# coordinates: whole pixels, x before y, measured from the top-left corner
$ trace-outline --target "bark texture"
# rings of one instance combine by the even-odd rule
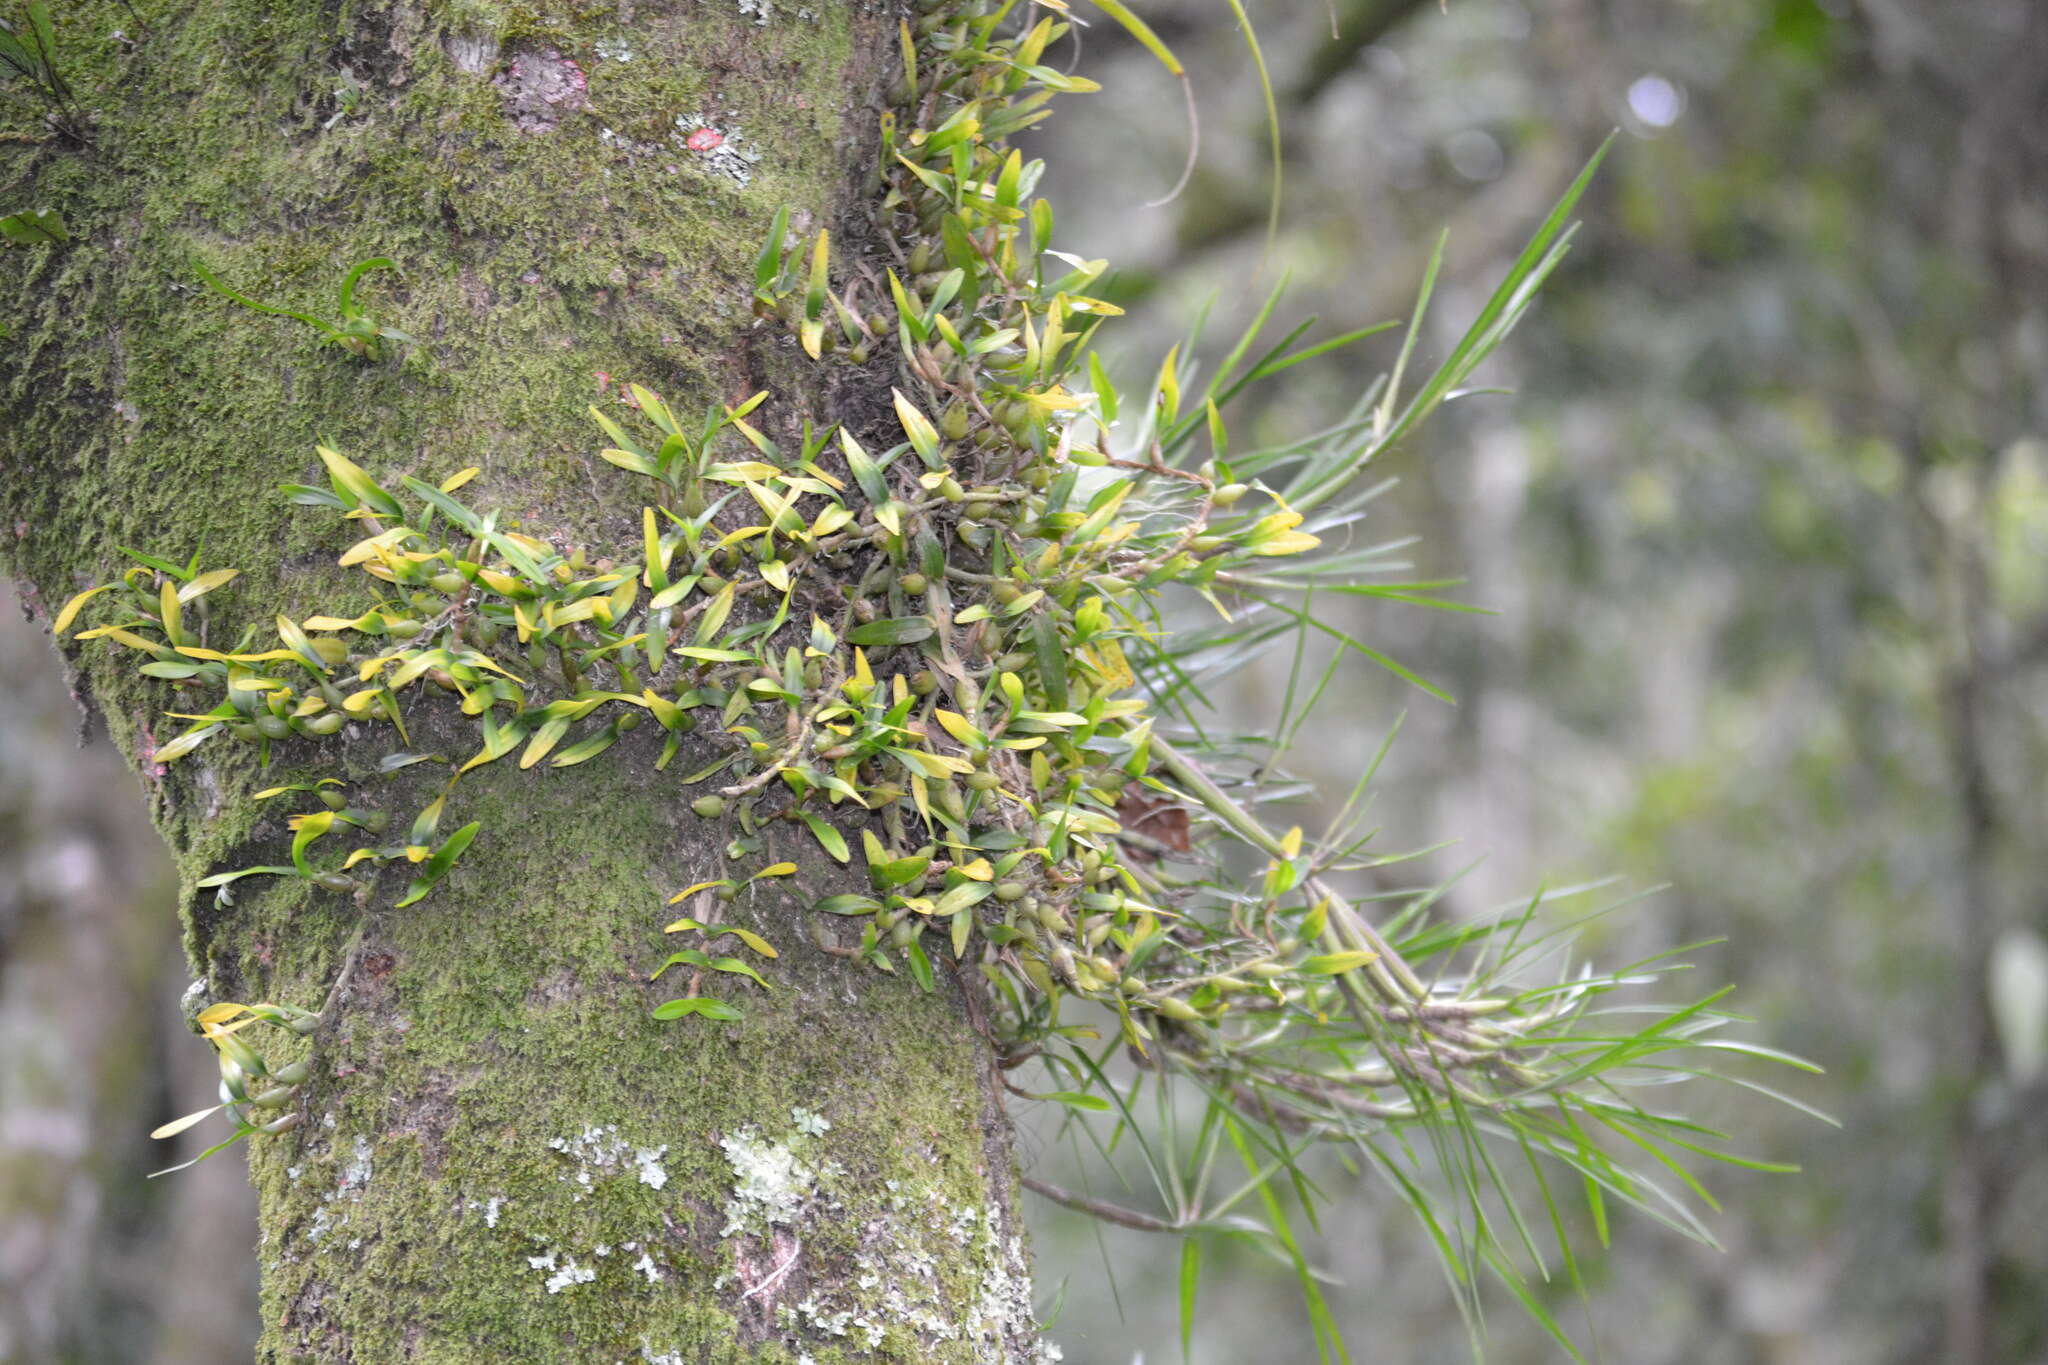
[[[638,496],[598,463],[586,406],[631,378],[684,407],[773,388],[786,418],[854,419],[888,389],[853,376],[828,394],[782,339],[759,340],[745,305],[751,259],[778,204],[801,225],[860,225],[854,169],[867,167],[898,15],[844,0],[716,0],[708,4],[139,2],[64,6],[57,49],[90,142],[43,137],[29,105],[12,108],[0,158],[5,205],[59,209],[72,240],[0,255],[6,564],[44,617],[78,588],[119,576],[122,544],[244,573],[209,599],[216,648],[251,620],[337,605],[333,518],[287,507],[278,482],[318,482],[317,440],[383,474],[484,470],[471,491],[536,535],[603,548],[637,543]],[[280,882],[219,907],[188,889],[209,872],[282,860],[285,810],[248,800],[255,789],[333,770],[283,744],[267,772],[236,746],[214,745],[167,769],[149,760],[172,689],[133,675],[133,663],[90,648],[73,654],[85,691],[137,766],[184,880],[187,947],[214,998],[320,1005],[361,928],[338,1019],[317,1039],[302,1128],[251,1143],[261,1222],[265,1362],[1016,1360],[1038,1351],[1000,1090],[959,979],[930,995],[821,952],[797,908],[848,879],[807,837],[778,852],[802,868],[730,909],[782,950],[770,992],[744,986],[744,1023],[653,1022],[667,894],[721,871],[726,830],[677,799],[691,751],[660,775],[646,730],[594,763],[554,773],[495,764],[465,777],[449,808],[485,831],[448,881],[419,906],[391,911],[394,872],[368,910]],[[196,288],[195,260],[263,301],[325,313],[348,266],[375,255],[399,262],[361,286],[367,311],[419,339],[380,363],[357,362],[296,321],[253,313]],[[343,748],[364,799],[403,819],[432,793],[420,768],[377,777],[383,741]],[[412,716],[414,749],[475,747],[466,723]]]

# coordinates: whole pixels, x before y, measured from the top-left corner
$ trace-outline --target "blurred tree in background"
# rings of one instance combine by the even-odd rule
[[[1303,776],[1338,791],[1406,708],[1380,800],[1389,847],[1459,836],[1413,883],[1472,869],[1447,894],[1472,914],[1579,876],[1623,873],[1629,887],[1672,885],[1609,921],[1607,955],[1727,936],[1702,962],[1771,1039],[1829,1067],[1803,1095],[1839,1117],[1840,1132],[1763,1101],[1718,1116],[1766,1154],[1802,1162],[1805,1176],[1728,1186],[1718,1256],[1641,1225],[1624,1228],[1592,1291],[1593,1334],[1614,1361],[2033,1361],[2048,1353],[2048,1090],[2041,1066],[2042,857],[2048,786],[2048,9],[2033,3],[1759,0],[1738,4],[1339,4],[1254,13],[1287,146],[1281,236],[1268,247],[1262,97],[1227,10],[1202,0],[1154,6],[1203,97],[1203,159],[1188,196],[1149,217],[1075,222],[1079,240],[1126,265],[1124,298],[1154,330],[1121,342],[1162,351],[1204,306],[1226,340],[1282,270],[1297,282],[1284,325],[1313,310],[1333,333],[1403,315],[1437,228],[1451,231],[1436,315],[1447,342],[1576,162],[1613,126],[1625,131],[1585,206],[1575,252],[1490,377],[1514,398],[1472,398],[1382,471],[1401,481],[1373,521],[1381,538],[1416,533],[1415,577],[1466,577],[1465,599],[1500,613],[1478,620],[1369,604],[1352,609],[1354,631],[1454,692],[1457,708],[1348,669],[1291,760]],[[1362,1357],[1456,1361],[1464,1350],[1429,1259],[1366,1188],[1325,1240]],[[1128,129],[1163,187],[1184,146],[1168,81],[1097,38],[1104,96],[1058,128],[1062,204],[1131,164]],[[1070,1302],[1106,1361],[1171,1340],[1171,1286],[1140,1279],[1120,1286],[1136,1331],[1120,1354],[1114,1306]],[[1342,413],[1358,379],[1344,366],[1300,368],[1259,419],[1278,431],[1309,429]],[[1307,1341],[1280,1350],[1252,1298],[1225,1306],[1206,1302],[1203,1358],[1310,1359]],[[1254,729],[1278,711],[1286,660],[1244,685],[1231,722]],[[1555,1345],[1496,1319],[1498,1359],[1551,1360]]]
[[[1584,207],[1580,245],[1488,379],[1517,395],[1466,399],[1383,472],[1398,481],[1366,526],[1380,540],[1415,534],[1414,577],[1467,579],[1462,597],[1499,614],[1459,617],[1374,603],[1328,609],[1357,634],[1455,693],[1456,708],[1348,667],[1325,695],[1291,763],[1323,790],[1343,792],[1405,709],[1378,798],[1386,848],[1464,841],[1385,874],[1390,894],[1455,878],[1444,898],[1474,917],[1548,886],[1610,874],[1659,891],[1604,922],[1590,948],[1614,962],[1721,935],[1730,946],[1698,956],[1773,1040],[1829,1068],[1801,1094],[1842,1120],[1838,1131],[1764,1099],[1703,1113],[1804,1176],[1719,1180],[1721,1255],[1636,1221],[1615,1224],[1616,1253],[1587,1268],[1587,1307],[1558,1274],[1551,1309],[1616,1362],[2021,1362],[2048,1359],[2048,1089],[2041,1021],[2048,743],[2048,9],[2027,0],[1733,0],[1718,4],[1374,0],[1253,8],[1285,146],[1280,236],[1266,239],[1272,173],[1260,89],[1229,10],[1208,0],[1152,0],[1143,11],[1189,65],[1202,111],[1202,160],[1186,194],[1164,209],[1130,212],[1134,178],[1169,185],[1186,148],[1176,89],[1136,45],[1098,24],[1079,59],[1106,92],[1069,105],[1030,151],[1052,164],[1064,235],[1121,267],[1122,346],[1143,373],[1205,307],[1221,346],[1284,271],[1298,283],[1282,308],[1331,334],[1404,315],[1438,228],[1451,230],[1430,340],[1448,341],[1575,167],[1614,125],[1625,134]],[[159,854],[110,755],[81,767],[73,716],[34,635],[10,621],[0,653],[0,1325],[0,1361],[227,1360],[254,1332],[234,1255],[250,1222],[227,1160],[145,1193],[143,1132],[166,1108],[180,978]],[[1311,1250],[1358,1360],[1462,1361],[1469,1350],[1435,1259],[1383,1189],[1331,1170],[1337,1200]],[[1177,1349],[1174,1259],[1138,1234],[1041,1207],[1040,1264],[1112,1267],[1072,1273],[1054,1331],[1076,1361],[1171,1360]],[[1209,1248],[1194,1359],[1312,1360],[1283,1266],[1230,1241]],[[1298,367],[1231,420],[1266,441],[1330,423],[1399,343],[1356,361]],[[1222,724],[1271,732],[1288,669],[1245,673]],[[1558,1347],[1501,1304],[1491,1322],[1494,1359],[1547,1362]],[[49,963],[82,954],[98,990],[48,994]]]

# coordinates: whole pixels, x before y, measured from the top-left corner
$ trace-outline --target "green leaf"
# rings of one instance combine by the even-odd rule
[[[330,832],[335,821],[335,812],[323,810],[297,817],[294,837],[291,847],[291,859],[300,876],[311,877],[314,873],[305,856],[306,850],[314,841]]]
[[[186,1169],[197,1164],[226,1149],[242,1139],[258,1132],[258,1128],[253,1125],[244,1124],[238,1126],[235,1132],[226,1139],[206,1149],[190,1160],[175,1166],[151,1173],[147,1178],[152,1179]]]
[[[932,913],[935,919],[957,913],[978,904],[993,894],[994,886],[988,882],[970,880],[952,888],[939,897]]]
[[[772,990],[772,986],[751,966],[734,957],[726,956],[709,960],[705,965],[720,972],[745,976],[753,980],[765,990]]]
[[[821,228],[814,246],[804,304],[804,315],[799,327],[799,338],[805,352],[815,361],[821,358],[822,350],[824,305],[828,294],[829,233]]]
[[[410,883],[405,898],[396,903],[396,908],[404,908],[424,898],[437,882],[445,876],[473,840],[481,826],[481,822],[472,822],[453,833],[421,866],[421,870]]]
[[[883,466],[873,459],[843,426],[839,434],[842,449],[856,483],[871,505],[879,507],[889,501],[889,492],[882,473]]]
[[[881,909],[881,903],[869,897],[856,894],[839,894],[822,898],[811,907],[816,912],[840,915],[861,915],[870,914]]]
[[[896,414],[914,450],[929,469],[937,470],[944,467],[940,457],[938,432],[928,418],[897,389],[891,388]]]
[[[789,207],[785,205],[777,209],[756,263],[755,280],[757,293],[765,297],[770,296],[773,288],[782,273],[789,216]]]
[[[309,639],[298,625],[286,616],[280,614],[276,617],[275,626],[280,639],[287,648],[317,674],[324,677],[331,671],[325,660],[313,647]]]
[[[917,643],[929,638],[935,633],[935,626],[928,617],[908,617],[904,618],[885,618],[855,626],[846,633],[846,641],[862,647],[904,645]]]
[[[882,889],[890,889],[910,883],[925,872],[932,860],[928,855],[914,855],[884,862],[871,867],[872,874]]]
[[[1097,1095],[1067,1091],[1028,1094],[1027,1098],[1057,1102],[1072,1108],[1093,1112],[1107,1112],[1111,1107],[1109,1101]]]
[[[345,319],[357,316],[354,300],[355,290],[363,276],[373,269],[396,269],[396,263],[389,258],[378,257],[361,261],[347,273],[338,291],[339,310]]]
[[[1184,1361],[1191,1360],[1194,1317],[1196,1307],[1201,1257],[1200,1238],[1191,1236],[1183,1240],[1179,1278],[1179,1306],[1181,1343]]]
[[[398,524],[404,520],[403,508],[396,498],[378,484],[359,466],[339,453],[321,445],[316,451],[327,469],[335,492],[352,508],[362,508]]]
[[[850,862],[850,850],[842,833],[820,817],[808,811],[799,811],[798,815],[811,831],[823,848],[837,861],[843,864]]]
[[[922,947],[920,938],[913,937],[905,947],[905,953],[912,976],[923,991],[928,994],[935,992],[935,980],[932,967]]]
[[[139,563],[163,573],[180,582],[190,581],[191,574],[183,567],[122,545],[119,550]]]
[[[739,1010],[721,1001],[708,997],[699,996],[668,1001],[652,1010],[652,1017],[659,1020],[671,1020],[694,1015],[718,1021],[737,1022],[744,1018]]]
[[[18,212],[0,218],[0,237],[19,245],[61,244],[69,240],[68,231],[60,215],[55,210],[37,209]]]
[[[1032,625],[1032,645],[1040,676],[1040,683],[1054,710],[1064,711],[1068,704],[1065,652],[1058,626],[1049,615],[1041,614],[1034,618]]]
[[[483,523],[475,512],[435,486],[410,476],[401,476],[401,483],[409,491],[428,503],[471,536],[479,535]]]

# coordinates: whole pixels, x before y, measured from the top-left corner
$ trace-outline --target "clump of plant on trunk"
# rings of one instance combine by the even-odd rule
[[[65,606],[60,635],[90,602],[115,618],[83,632],[141,654],[140,672],[175,687],[184,730],[148,757],[161,764],[236,742],[304,766],[342,731],[389,733],[382,770],[445,764],[443,789],[405,824],[336,776],[260,792],[298,800],[289,863],[226,870],[199,881],[225,901],[248,876],[298,878],[335,895],[418,904],[489,829],[441,827],[469,771],[497,762],[558,768],[594,761],[643,724],[663,733],[656,769],[695,756],[674,782],[677,813],[717,825],[728,875],[681,888],[683,942],[656,975],[688,967],[687,988],[657,1015],[743,1025],[745,993],[773,989],[774,945],[726,918],[724,907],[797,866],[767,860],[764,832],[779,822],[804,827],[844,877],[814,904],[817,947],[936,990],[941,966],[980,973],[999,1008],[992,1030],[1006,1067],[1037,1059],[1054,1079],[1040,1096],[1131,1126],[1171,1213],[1163,1217],[1035,1187],[1109,1218],[1185,1237],[1183,1299],[1191,1312],[1202,1233],[1239,1230],[1231,1209],[1255,1195],[1268,1215],[1261,1236],[1292,1260],[1319,1334],[1335,1328],[1288,1225],[1282,1197],[1308,1148],[1334,1142],[1366,1161],[1421,1215],[1464,1294],[1486,1266],[1551,1327],[1507,1241],[1545,1262],[1494,1152],[1528,1163],[1562,1241],[1545,1165],[1575,1176],[1598,1226],[1614,1198],[1704,1236],[1691,1211],[1657,1183],[1691,1155],[1730,1159],[1698,1125],[1631,1099],[1631,1085],[1696,1075],[1715,1053],[1763,1052],[1716,1037],[1718,996],[1617,1024],[1610,997],[1645,974],[1574,967],[1558,934],[1535,929],[1538,904],[1481,924],[1434,919],[1426,893],[1376,923],[1343,874],[1390,861],[1359,831],[1364,779],[1335,827],[1317,836],[1264,819],[1268,785],[1307,707],[1262,752],[1205,738],[1202,688],[1288,634],[1336,639],[1340,654],[1430,684],[1313,613],[1316,591],[1440,607],[1430,584],[1390,581],[1383,551],[1342,547],[1372,494],[1359,475],[1457,390],[1513,325],[1564,252],[1584,170],[1437,371],[1403,390],[1428,284],[1394,366],[1345,421],[1315,439],[1234,450],[1223,412],[1247,385],[1352,345],[1380,328],[1302,345],[1307,325],[1262,348],[1267,307],[1205,380],[1177,348],[1144,388],[1120,390],[1090,345],[1116,307],[1094,293],[1107,265],[1061,254],[1039,171],[1007,138],[1045,117],[1054,93],[1092,88],[1043,62],[1066,22],[1011,23],[1012,5],[943,0],[902,31],[902,72],[880,131],[876,248],[836,266],[828,232],[794,245],[776,213],[753,279],[755,308],[819,364],[894,362],[891,421],[865,426],[767,423],[768,393],[685,417],[650,389],[626,386],[636,416],[590,411],[609,444],[597,453],[646,492],[638,543],[574,548],[542,541],[467,494],[476,468],[380,480],[342,452],[320,448],[326,486],[286,485],[289,497],[338,516],[351,539],[337,562],[366,577],[375,605],[221,630],[206,611],[235,573],[153,558]],[[274,1111],[296,1094],[241,1035],[259,1021],[306,1033],[320,1014],[225,1003],[198,1019],[219,1051],[236,1138],[285,1126]],[[472,753],[414,753],[406,715],[424,709],[474,725]],[[339,325],[308,317],[368,360],[390,330],[355,313],[351,286],[377,260],[350,273]],[[1143,1121],[1141,1103],[1192,1087],[1205,1106],[1197,1128]],[[1173,599],[1205,601],[1216,623],[1180,626]],[[1430,1174],[1448,1178],[1460,1217],[1439,1218]],[[1224,1190],[1215,1158],[1227,1144],[1248,1174]]]

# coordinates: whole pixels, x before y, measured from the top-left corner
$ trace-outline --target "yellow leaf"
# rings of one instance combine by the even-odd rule
[[[473,479],[481,472],[479,467],[472,466],[464,469],[451,476],[439,485],[440,491],[450,494]]]
[[[1291,828],[1281,841],[1281,849],[1284,857],[1291,859],[1299,855],[1303,841],[1303,831],[1300,826]]]
[[[1309,975],[1336,975],[1359,968],[1376,960],[1378,953],[1362,950],[1351,950],[1307,958],[1299,964],[1299,971]]]
[[[668,904],[673,904],[706,889],[727,884],[724,879],[699,882],[688,887],[669,898]],[[694,920],[680,920],[666,927],[665,932],[675,932],[683,928],[697,927]]]
[[[230,569],[221,569],[202,574],[180,588],[177,595],[180,602],[188,602],[232,580],[239,575],[240,570]]]
[[[775,466],[759,461],[742,461],[727,463],[715,463],[706,470],[706,476],[721,481],[735,481],[747,483],[778,479],[784,472]]]
[[[721,931],[735,935],[752,950],[761,955],[772,959],[780,956],[777,950],[757,935],[747,930],[731,925],[707,926],[707,934]]]
[[[196,646],[179,646],[177,652],[186,656],[204,660],[243,663],[258,663],[286,659],[295,659],[299,657],[294,651],[282,648],[254,653],[242,654],[232,654]]]
[[[1120,646],[1114,640],[1104,639],[1081,651],[1083,656],[1112,690],[1120,691],[1135,685],[1136,679]]]
[[[964,717],[947,709],[935,709],[935,716],[943,727],[959,742],[970,747],[979,747],[985,743],[985,737]]]
[[[200,727],[176,738],[155,751],[153,761],[159,763],[168,763],[188,753],[218,728],[217,724]]]
[[[754,879],[778,877],[792,875],[797,871],[797,865],[793,862],[780,862],[769,866],[754,874]]]
[[[53,623],[52,628],[53,634],[60,637],[66,632],[82,607],[95,596],[118,585],[110,583],[97,586],[73,596],[64,606]]]
[[[247,1011],[247,1006],[238,1003],[228,1002],[220,1002],[206,1008],[195,1016],[195,1022],[204,1025],[218,1023],[234,1018]]]
[[[152,1130],[150,1136],[154,1139],[165,1139],[175,1136],[222,1109],[225,1105],[216,1105],[187,1115]]]
[[[110,638],[130,648],[155,653],[161,648],[154,642],[146,640],[121,627],[107,626],[80,633],[77,638],[82,641],[101,637]]]
[[[410,533],[401,527],[361,540],[344,552],[338,561],[339,566],[348,567],[378,557],[381,552],[395,547],[401,537]]]
[[[985,858],[978,858],[969,863],[959,866],[957,870],[972,880],[984,882],[993,880],[994,873],[991,865]]]
[[[1320,538],[1305,532],[1289,530],[1278,533],[1254,546],[1254,554],[1261,556],[1280,556],[1296,554],[1315,548],[1321,543]]]

